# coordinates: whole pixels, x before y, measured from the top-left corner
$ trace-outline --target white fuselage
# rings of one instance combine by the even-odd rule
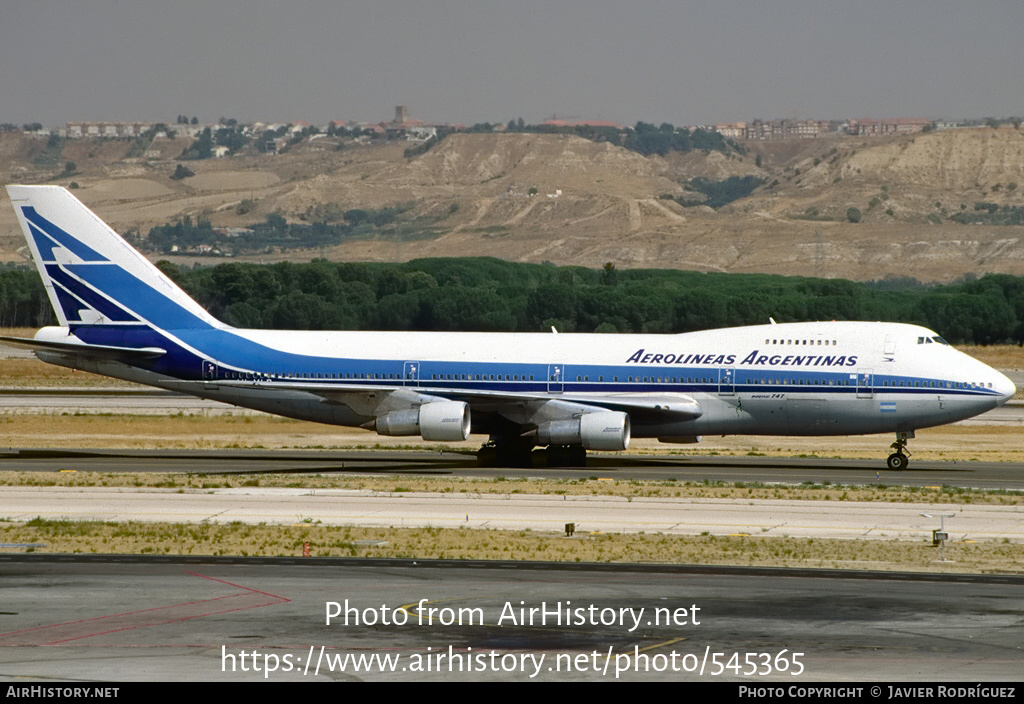
[[[208,360],[204,396],[289,416],[344,425],[363,425],[367,416],[294,387],[306,384],[336,385],[338,389],[400,387],[442,397],[457,397],[461,393],[529,396],[602,405],[610,399],[645,397],[694,399],[701,408],[700,417],[684,420],[634,413],[633,437],[683,437],[720,434],[835,435],[907,431],[957,421],[996,407],[1016,391],[1012,382],[999,372],[941,342],[932,331],[916,326],[890,323],[826,322],[767,325],[668,335],[346,332],[234,330],[230,333],[267,352],[253,355],[212,354],[199,336],[191,339],[197,355]],[[166,378],[106,362],[102,371],[164,387]],[[180,370],[176,378],[198,377],[199,369]]]

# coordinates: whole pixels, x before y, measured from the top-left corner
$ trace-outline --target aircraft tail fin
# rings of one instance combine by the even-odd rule
[[[224,327],[155,266],[68,191],[60,186],[32,186],[10,185],[7,190],[49,297],[61,326],[73,328],[81,326],[147,326],[162,330],[194,328]]]

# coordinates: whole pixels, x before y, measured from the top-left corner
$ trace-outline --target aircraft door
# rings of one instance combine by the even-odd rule
[[[217,379],[217,373],[218,369],[216,363],[208,360],[204,360],[203,365],[203,379],[207,381],[212,381]]]
[[[873,398],[873,373],[871,369],[858,369],[856,392],[857,398],[868,399]]]
[[[884,354],[887,358],[891,360],[895,354],[896,341],[893,335],[887,334],[885,339]]]
[[[724,396],[732,396],[735,392],[735,370],[731,368],[724,368],[719,370],[719,395]]]
[[[548,393],[562,393],[564,390],[565,366],[561,364],[552,364],[548,366]]]
[[[418,387],[420,384],[420,373],[421,363],[417,361],[407,361],[404,363],[403,376],[403,386]]]

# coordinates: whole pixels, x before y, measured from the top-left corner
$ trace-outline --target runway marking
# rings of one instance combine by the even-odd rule
[[[123,631],[149,627],[288,602],[288,598],[194,572],[185,572],[189,575],[224,584],[244,591],[243,592],[206,599],[113,614],[74,621],[53,624],[0,634],[0,646],[50,646]],[[227,608],[211,609],[207,605],[225,605],[230,599],[231,603]]]

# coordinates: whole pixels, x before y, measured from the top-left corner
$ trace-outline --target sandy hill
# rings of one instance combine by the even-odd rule
[[[143,231],[185,215],[203,215],[222,227],[249,224],[276,212],[296,221],[328,203],[344,210],[411,203],[410,216],[428,216],[436,223],[438,237],[411,242],[361,241],[336,247],[325,253],[336,259],[387,260],[458,254],[599,266],[610,260],[620,267],[671,267],[729,271],[757,271],[866,278],[913,276],[923,280],[951,280],[966,273],[1005,272],[1024,275],[1024,246],[1021,227],[960,225],[948,218],[979,201],[1024,206],[1024,133],[1014,128],[977,128],[890,138],[839,138],[749,144],[746,155],[696,152],[649,157],[572,136],[524,134],[455,134],[420,156],[404,157],[406,143],[360,147],[321,136],[278,156],[251,154],[188,164],[197,174],[180,182],[170,179],[187,139],[153,143],[144,158],[130,155],[128,141],[67,142],[59,150],[48,149],[45,141],[18,135],[0,135],[0,179],[4,183],[79,183],[76,194],[119,230],[136,227]],[[716,180],[751,174],[766,183],[750,196],[719,209],[680,206],[670,196],[694,197],[683,186],[694,177]],[[23,243],[9,204],[0,201],[0,257],[13,260]],[[849,207],[862,211],[862,223],[846,222]],[[266,256],[304,258],[324,254],[319,251]],[[64,173],[67,160],[75,162],[75,174]],[[247,213],[238,213],[242,201],[254,203]]]

